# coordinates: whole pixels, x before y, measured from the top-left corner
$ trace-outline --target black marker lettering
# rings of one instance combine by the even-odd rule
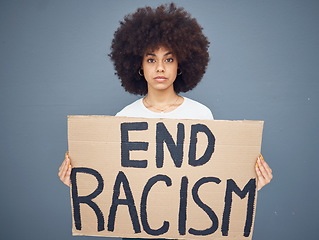
[[[178,123],[177,128],[177,138],[176,145],[171,135],[168,131],[164,124],[162,122],[158,122],[160,123],[157,123],[156,136],[156,165],[158,168],[162,168],[163,166],[164,152],[163,145],[165,141],[168,148],[168,149],[176,167],[180,168],[182,164],[183,158],[183,146],[185,135],[184,130],[184,126],[182,123]]]
[[[214,151],[215,145],[215,138],[213,134],[207,126],[202,124],[196,124],[191,126],[190,149],[189,147],[189,164],[193,166],[199,166],[203,165],[209,161]],[[208,139],[208,143],[207,147],[203,156],[198,159],[196,159],[196,151],[197,139],[197,135],[200,131],[201,132],[205,133]]]
[[[188,182],[188,178],[185,176],[183,176],[181,182],[180,195],[180,199],[179,218],[179,223],[178,228],[180,236],[181,235],[185,235],[186,233],[186,228],[187,210],[187,200]]]
[[[202,178],[196,182],[192,190],[193,199],[198,206],[204,210],[211,220],[212,221],[212,225],[211,227],[204,230],[198,230],[191,228],[189,229],[189,233],[195,235],[199,235],[203,236],[208,235],[213,233],[217,230],[218,226],[218,218],[214,211],[208,206],[201,201],[198,194],[199,188],[204,184],[210,182],[214,182],[218,184],[222,181],[218,178],[212,177],[204,177]]]
[[[102,177],[96,170],[88,168],[73,168],[71,174],[70,179],[71,177],[72,191],[73,211],[75,226],[77,230],[81,230],[81,219],[80,204],[82,203],[86,204],[92,208],[95,213],[97,217],[97,227],[98,231],[102,231],[105,229],[104,226],[104,219],[103,214],[97,204],[92,201],[92,199],[93,199],[99,195],[103,190],[104,185]],[[77,181],[77,173],[81,173],[90,174],[94,176],[97,180],[98,181],[98,185],[96,189],[90,194],[86,196],[78,196]]]
[[[154,185],[159,181],[164,181],[168,187],[172,185],[172,181],[171,180],[168,176],[164,175],[157,175],[149,179],[145,186],[142,194],[141,203],[141,220],[143,228],[145,231],[147,233],[154,236],[158,236],[167,232],[169,228],[169,223],[168,221],[164,221],[163,226],[158,229],[151,229],[148,223],[147,210],[147,198],[150,191],[153,186]]]
[[[246,217],[246,221],[244,229],[244,236],[247,237],[250,235],[252,224],[253,219],[254,203],[255,199],[256,183],[256,179],[252,179],[247,183],[242,191],[240,189],[234,181],[233,179],[228,179],[227,182],[227,186],[225,196],[225,205],[223,214],[222,233],[223,236],[228,236],[230,217],[232,202],[232,192],[234,192],[242,199],[248,194],[247,213]]]
[[[117,176],[114,186],[113,191],[112,206],[111,204],[108,220],[108,231],[114,231],[114,229],[116,213],[118,205],[127,205],[128,207],[132,223],[135,233],[139,233],[141,232],[140,225],[135,205],[134,200],[129,184],[128,180],[125,175],[122,171],[120,171]],[[125,194],[126,198],[124,199],[119,199],[120,190],[120,186],[122,183]]]
[[[148,123],[146,122],[133,122],[129,123],[122,123],[121,126],[121,165],[124,167],[145,168],[147,167],[147,160],[130,160],[129,153],[134,150],[136,151],[140,150],[141,151],[147,151],[148,147],[148,142],[129,142],[128,131],[138,131],[147,130],[148,128]]]

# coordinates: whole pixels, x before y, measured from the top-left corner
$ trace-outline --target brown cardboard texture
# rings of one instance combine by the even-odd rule
[[[69,153],[73,167],[71,175],[71,198],[73,217],[73,235],[86,235],[116,237],[149,238],[188,239],[251,239],[252,235],[257,197],[255,165],[261,146],[263,122],[257,121],[235,121],[150,119],[103,116],[68,116],[68,131]]]

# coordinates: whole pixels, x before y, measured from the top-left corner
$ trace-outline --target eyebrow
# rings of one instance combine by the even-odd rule
[[[156,57],[156,55],[152,53],[148,53],[144,55],[147,56],[152,56]],[[167,56],[174,53],[170,52],[166,52],[168,53],[164,54],[164,56]]]

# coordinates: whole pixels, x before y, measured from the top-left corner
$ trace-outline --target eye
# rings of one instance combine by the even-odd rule
[[[166,62],[170,62],[168,63],[174,62],[174,59],[173,58],[169,58],[164,61]]]
[[[146,60],[148,61],[146,62],[151,63],[155,63],[155,60],[151,58]]]

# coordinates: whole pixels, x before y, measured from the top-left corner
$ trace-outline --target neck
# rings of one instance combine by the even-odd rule
[[[172,111],[178,107],[183,101],[183,98],[179,97],[174,91],[172,92],[166,92],[165,94],[157,92],[156,93],[152,92],[148,92],[147,96],[144,98],[143,102],[145,107],[152,111],[157,112],[168,112]]]
[[[175,92],[175,91],[166,92],[164,93],[160,92],[156,91],[158,92],[148,92],[147,96],[146,97],[149,103],[150,103],[155,106],[161,106],[169,104],[173,104],[171,103],[177,100],[178,96]]]

